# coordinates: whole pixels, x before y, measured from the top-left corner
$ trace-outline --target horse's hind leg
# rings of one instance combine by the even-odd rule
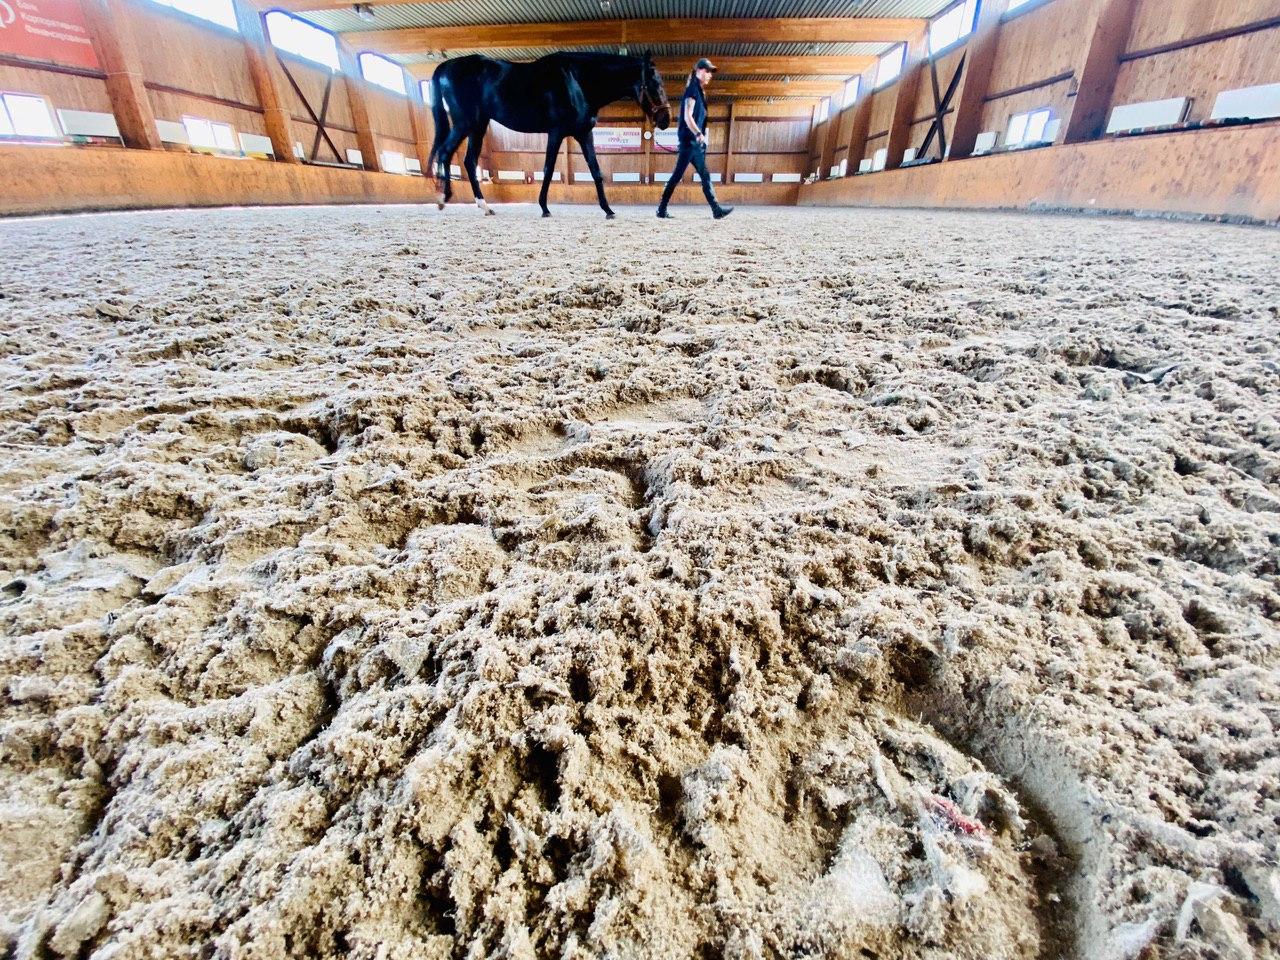
[[[477,206],[484,211],[485,215],[494,215],[495,211],[490,208],[482,194],[477,175],[477,164],[483,144],[484,128],[470,135],[464,161],[464,166],[471,185]]]
[[[443,180],[443,189],[438,195],[437,204],[439,209],[443,210],[445,204],[451,199],[452,195],[450,168],[453,156],[462,140],[466,136],[466,132],[458,127],[454,127],[449,133],[437,156],[436,160],[440,168],[440,174]]]
[[[548,191],[563,138],[559,133],[551,132],[548,137],[543,179],[539,195],[539,202],[543,217],[551,217],[547,204]]]
[[[606,214],[608,219],[613,219],[615,215],[608,203],[605,193],[603,179],[593,145],[592,133],[589,129],[584,136],[576,137],[581,148],[595,184],[600,207]]]

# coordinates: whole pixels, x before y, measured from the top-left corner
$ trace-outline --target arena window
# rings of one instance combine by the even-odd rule
[[[884,87],[896,80],[901,73],[905,61],[906,49],[906,44],[899,44],[879,58],[876,75],[876,89]]]
[[[929,28],[929,48],[931,54],[936,54],[956,43],[972,32],[978,9],[978,0],[960,0],[932,21]]]
[[[158,4],[169,7],[183,13],[234,31],[240,32],[234,7],[233,0],[153,0]]]
[[[1043,2],[1043,0],[1009,0],[1006,12],[1006,16],[1023,7]]]
[[[365,80],[399,95],[407,96],[404,71],[398,63],[378,54],[365,52],[360,54],[359,61],[361,72]]]
[[[815,123],[822,123],[829,119],[830,111],[830,97],[821,99],[817,106],[817,114]]]
[[[7,137],[46,139],[61,139],[62,135],[45,99],[35,95],[3,92],[0,96],[0,136]]]
[[[1044,142],[1046,129],[1052,117],[1052,112],[1048,107],[1014,115],[1010,120],[1006,135],[1005,145],[1010,147],[1037,144]]]
[[[274,10],[266,14],[265,20],[268,34],[273,45],[282,50],[327,67],[334,72],[340,71],[336,37],[331,33],[286,12]]]
[[[212,121],[204,118],[183,115],[182,122],[192,147],[235,153],[241,153],[234,128],[229,124]]]
[[[854,76],[846,80],[843,90],[843,107],[847,108],[855,103],[860,93],[861,76]]]

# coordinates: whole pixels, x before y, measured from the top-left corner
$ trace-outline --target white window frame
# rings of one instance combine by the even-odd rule
[[[930,56],[935,56],[955,45],[972,33],[978,15],[978,0],[958,0],[931,21],[929,29],[928,43]],[[944,25],[947,32],[944,34],[939,31]]]
[[[341,72],[336,35],[302,18],[281,10],[272,10],[266,13],[264,20],[268,39],[274,47],[284,52],[327,68],[332,72]],[[300,42],[302,36],[318,40],[317,34],[324,34],[332,44],[332,54],[327,48],[321,53],[313,49],[307,49],[308,44]],[[279,31],[273,30],[273,24],[282,25]]]
[[[0,114],[4,115],[0,123],[0,135],[6,139],[47,141],[62,140],[64,136],[62,129],[46,98],[41,95],[17,91],[0,91]],[[43,106],[48,121],[47,132],[33,132],[29,130],[20,130],[13,117],[13,113],[10,103],[11,99],[37,102]]]
[[[1047,0],[1009,0],[1004,17],[1009,17],[1017,11],[1047,2]]]
[[[402,66],[389,58],[376,53],[366,51],[359,54],[357,59],[361,75],[364,80],[381,88],[400,96],[408,96],[408,88],[405,82],[405,72]],[[370,63],[379,65],[371,76],[369,68]],[[393,70],[398,77],[398,85],[391,79]],[[381,77],[377,75],[379,69],[385,70],[385,76]]]
[[[874,89],[878,90],[888,86],[894,82],[901,76],[905,62],[907,48],[905,43],[899,43],[878,58],[875,85]],[[893,71],[891,75],[886,75],[885,70],[886,64],[893,64]]]
[[[187,133],[191,146],[197,149],[229,154],[242,154],[242,150],[237,133],[232,125],[222,121],[215,121],[208,118],[184,114],[180,120]],[[208,128],[208,137],[197,139],[196,133],[201,130],[201,125]]]
[[[827,97],[820,100],[817,106],[817,118],[816,123],[822,123],[827,121],[830,116],[831,97]]]
[[[1045,143],[1044,134],[1046,129],[1053,118],[1052,108],[1041,107],[1012,115],[1006,127],[1005,136],[1005,146],[1010,148]],[[1033,130],[1039,131],[1035,136],[1031,135]]]
[[[236,33],[240,32],[238,20],[236,16],[233,0],[151,0],[156,4]],[[215,4],[219,9],[215,11],[209,8]]]
[[[857,102],[861,91],[861,75],[856,75],[846,80],[843,89],[842,97],[843,107],[847,108]],[[851,90],[852,85],[852,96],[850,95]]]

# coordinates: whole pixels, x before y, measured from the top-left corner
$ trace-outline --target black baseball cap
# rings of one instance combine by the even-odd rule
[[[698,61],[694,68],[695,72],[702,69],[706,69],[714,73],[719,69],[709,59],[704,57],[698,60]]]

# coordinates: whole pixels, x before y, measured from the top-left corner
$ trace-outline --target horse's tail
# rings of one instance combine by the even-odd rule
[[[430,84],[432,114],[435,133],[430,156],[431,172],[432,178],[437,178],[442,164],[448,163],[449,158],[439,156],[451,127],[450,119],[443,100],[441,76],[446,64],[441,64],[433,73]]]

